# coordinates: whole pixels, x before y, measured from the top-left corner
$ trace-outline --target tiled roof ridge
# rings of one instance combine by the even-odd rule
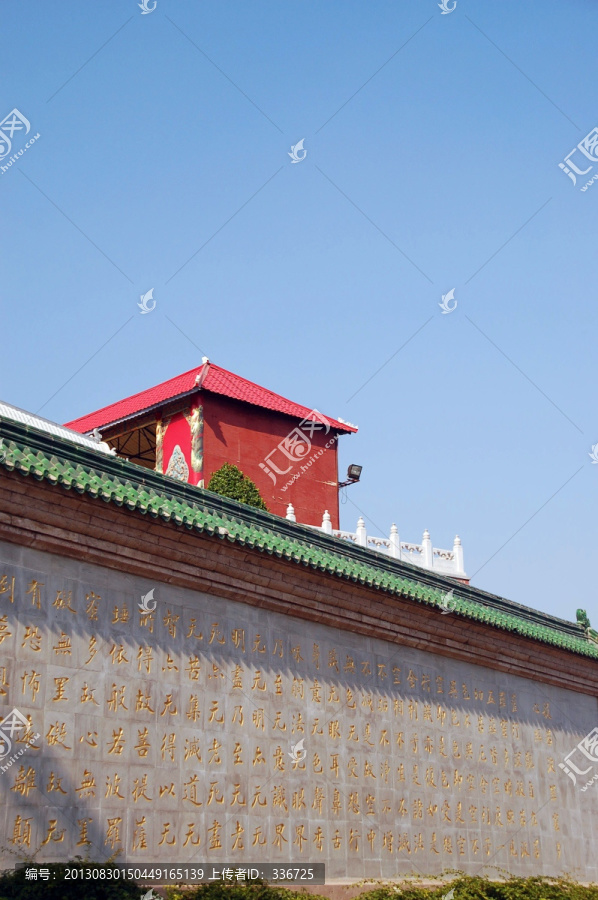
[[[97,428],[105,428],[118,422],[130,419],[198,390],[197,379],[206,372],[205,379],[201,385],[202,390],[222,396],[260,408],[267,409],[295,418],[305,418],[313,410],[218,365],[208,361],[201,365],[136,393],[72,420],[65,426],[81,432],[87,432]],[[328,416],[324,416],[334,430],[344,433],[357,432],[357,427]]]
[[[455,590],[454,614],[593,658],[598,658],[598,645],[586,637],[581,626],[502,599],[482,591],[421,570],[364,548],[358,548],[280,518],[147,470],[121,459],[106,457],[17,423],[0,422],[0,436],[3,440],[0,467],[56,485],[136,511],[255,549],[396,595],[442,609],[447,590]]]

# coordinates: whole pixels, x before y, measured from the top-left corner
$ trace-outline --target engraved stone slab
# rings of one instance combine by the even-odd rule
[[[101,860],[120,850],[120,860],[134,863],[212,861],[325,862],[327,878],[395,877],[458,868],[472,873],[501,867],[517,874],[572,872],[585,880],[597,879],[598,782],[584,790],[581,776],[576,783],[558,765],[597,724],[597,699],[480,667],[196,592],[137,577],[4,543],[0,548],[0,716],[4,719],[15,707],[33,728],[16,730],[10,753],[0,759],[0,832],[11,851],[37,854],[37,861],[66,859],[80,853]],[[142,611],[140,601],[153,587],[155,610]],[[15,859],[6,852],[1,859],[11,866]]]

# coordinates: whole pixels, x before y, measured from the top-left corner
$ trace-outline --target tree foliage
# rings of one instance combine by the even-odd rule
[[[237,467],[226,462],[221,468],[214,472],[208,484],[207,489],[220,495],[246,504],[253,507],[267,511],[267,507],[254,482],[240,471]]]

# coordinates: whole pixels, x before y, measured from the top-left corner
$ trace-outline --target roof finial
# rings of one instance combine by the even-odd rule
[[[202,367],[196,378],[195,385],[200,390],[208,374],[210,366],[210,362],[208,357],[204,356],[202,358]]]

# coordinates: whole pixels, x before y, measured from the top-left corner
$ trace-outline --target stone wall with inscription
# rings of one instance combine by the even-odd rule
[[[116,853],[129,863],[202,861],[326,862],[327,878],[393,877],[456,868],[476,873],[496,867],[523,874],[573,872],[586,879],[598,879],[595,848],[598,844],[597,785],[582,793],[559,768],[559,763],[596,724],[597,699],[442,657],[200,593],[146,580],[9,544],[0,544],[0,718],[17,709],[33,729],[16,728],[0,762],[0,860],[12,865],[15,853],[36,853],[38,861],[88,855],[98,861]],[[139,600],[153,588],[154,612],[140,612]]]

